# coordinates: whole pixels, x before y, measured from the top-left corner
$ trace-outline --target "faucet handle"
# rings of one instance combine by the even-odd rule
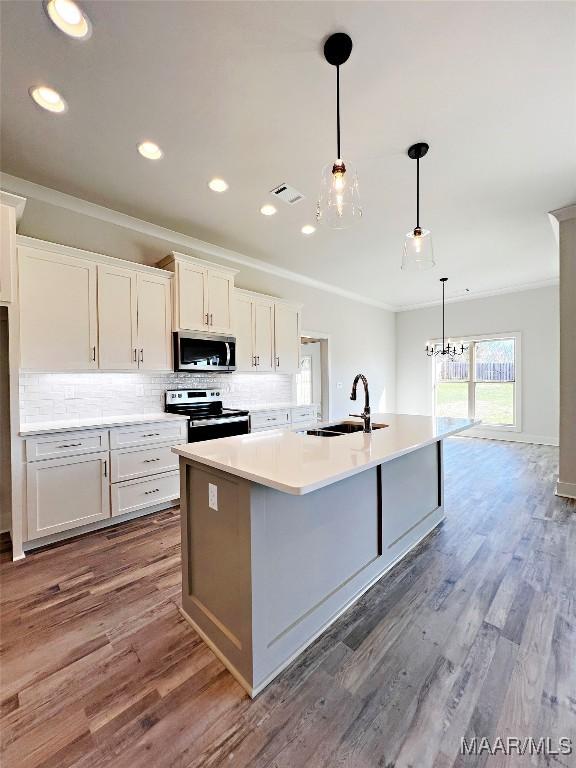
[[[349,416],[354,417],[360,418],[364,418],[362,414],[356,414],[350,413]]]

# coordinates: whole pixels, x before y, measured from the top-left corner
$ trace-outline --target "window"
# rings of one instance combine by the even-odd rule
[[[482,428],[520,429],[517,384],[517,361],[519,354],[519,334],[501,337],[464,339],[463,343],[469,347],[464,354],[451,360],[439,355],[434,358],[434,408],[436,416],[468,417],[482,420]]]
[[[308,405],[312,404],[312,357],[309,355],[301,356],[301,363],[300,372],[296,376],[297,398],[297,405]]]

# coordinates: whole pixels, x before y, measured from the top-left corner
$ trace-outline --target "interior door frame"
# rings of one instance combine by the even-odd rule
[[[329,421],[332,417],[332,412],[331,389],[330,385],[331,379],[331,335],[323,332],[316,331],[302,330],[300,333],[300,346],[303,339],[315,340],[320,342],[321,362],[321,392],[322,396],[321,409],[321,417],[322,421]],[[296,384],[294,378],[293,387],[295,391]]]

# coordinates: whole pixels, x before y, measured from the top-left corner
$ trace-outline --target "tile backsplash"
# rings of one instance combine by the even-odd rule
[[[207,374],[195,375],[183,373],[21,373],[20,378],[20,410],[21,424],[74,418],[159,412],[164,410],[164,394],[167,389],[202,388],[217,388],[221,391],[224,404],[230,407],[250,406],[289,402],[294,399],[292,376],[276,374]]]

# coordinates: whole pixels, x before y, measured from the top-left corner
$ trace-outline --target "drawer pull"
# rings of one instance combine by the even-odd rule
[[[70,448],[74,447],[78,447],[82,446],[82,443],[80,442],[76,443],[68,444],[63,444],[56,447],[59,449]]]
[[[160,489],[151,489],[153,490],[146,491],[145,494],[146,495],[152,494],[160,491],[158,490]]]
[[[162,434],[160,433],[149,433],[147,434],[143,434],[143,437],[150,437],[159,436]]]
[[[153,459],[149,459],[143,460],[143,463],[148,463],[160,461],[160,458],[151,458]]]

